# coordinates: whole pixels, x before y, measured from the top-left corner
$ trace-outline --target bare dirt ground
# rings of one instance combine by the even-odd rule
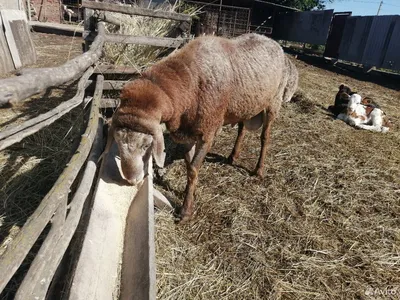
[[[0,255],[3,253],[9,243],[20,230],[23,225],[53,185],[74,152],[79,141],[83,123],[83,114],[82,109],[77,108],[56,122],[35,134],[26,138],[21,142],[10,147],[0,152]],[[0,129],[20,123],[47,111],[64,101],[73,97],[75,93],[75,83],[71,83],[64,86],[49,89],[44,92],[10,108],[0,109]],[[38,60],[36,64],[28,67],[50,67],[57,66],[82,53],[82,39],[56,35],[39,33],[33,33],[33,38],[37,52]],[[15,291],[14,284],[24,276],[23,272],[18,272],[0,296],[0,299],[12,299]],[[2,78],[14,76],[13,74],[8,74]]]
[[[377,292],[387,293],[383,299],[400,298],[400,202],[400,130],[400,82],[385,78],[375,79],[368,75],[358,74],[339,69],[319,61],[305,58],[296,62],[300,75],[299,90],[302,96],[298,102],[285,104],[274,126],[264,179],[260,181],[247,173],[256,166],[260,145],[258,133],[246,135],[242,156],[234,166],[226,165],[222,159],[228,156],[233,146],[237,132],[236,128],[226,127],[217,139],[201,170],[197,194],[197,217],[189,225],[175,225],[170,212],[157,212],[156,220],[158,299],[377,299]],[[395,124],[394,131],[386,134],[357,130],[338,120],[334,120],[325,110],[334,100],[338,87],[343,82],[360,93],[374,98]],[[186,182],[186,170],[178,150],[171,143],[166,175],[158,181],[158,188],[173,200],[181,203]],[[388,296],[395,289],[396,296]]]

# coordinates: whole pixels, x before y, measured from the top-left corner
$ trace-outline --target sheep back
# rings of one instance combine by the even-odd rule
[[[210,36],[201,37],[192,41],[182,48],[155,64],[143,73],[141,80],[147,80],[160,89],[168,96],[165,101],[170,101],[173,113],[165,122],[170,132],[186,131],[180,133],[190,135],[204,134],[212,128],[217,128],[224,124],[234,124],[250,119],[265,110],[275,114],[279,112],[284,95],[290,95],[297,85],[297,72],[294,65],[288,60],[279,44],[271,39],[257,34],[246,34],[233,39]],[[126,98],[134,99],[139,85],[136,80],[126,86]],[[146,88],[149,100],[156,89]],[[121,98],[121,107],[130,102]]]

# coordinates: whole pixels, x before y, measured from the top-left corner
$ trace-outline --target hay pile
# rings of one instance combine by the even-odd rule
[[[300,90],[294,102],[285,104],[273,129],[272,143],[268,154],[265,179],[261,181],[247,174],[256,164],[259,152],[259,133],[249,134],[245,138],[243,154],[234,167],[222,163],[222,157],[227,157],[232,149],[237,132],[236,128],[226,127],[217,139],[201,170],[196,202],[197,216],[189,225],[175,225],[170,212],[162,211],[156,214],[158,299],[371,299],[371,288],[383,291],[397,287],[397,298],[400,293],[400,180],[399,85],[388,88],[366,81],[369,77],[355,79],[351,73],[336,73],[299,61],[295,61],[300,73]],[[340,121],[333,120],[323,108],[333,103],[336,90],[342,82],[362,93],[374,97],[398,128],[386,135],[357,130]],[[186,171],[181,156],[173,153],[176,160],[170,164],[158,188],[173,200],[181,203],[186,182]]]
[[[121,44],[112,44],[106,43],[104,47],[104,54],[103,61],[107,63],[118,65],[122,65],[135,67],[140,72],[158,60],[164,54],[169,50],[169,49],[145,45]],[[137,36],[166,37],[175,27],[179,26],[179,22],[171,20],[147,17],[139,16],[130,16],[125,14],[115,13],[110,13],[113,17],[121,21],[121,26],[109,24],[105,25],[107,33]],[[158,11],[177,12],[187,14],[194,17],[199,11],[196,7],[185,5],[183,2],[177,1],[173,4],[167,1],[154,7],[154,10]],[[140,7],[133,3],[132,7]],[[152,7],[151,1],[147,7]]]

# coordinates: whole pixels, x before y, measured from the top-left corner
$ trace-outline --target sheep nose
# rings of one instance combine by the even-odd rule
[[[126,180],[130,183],[129,184],[133,185],[137,185],[138,181],[137,179],[128,179]]]

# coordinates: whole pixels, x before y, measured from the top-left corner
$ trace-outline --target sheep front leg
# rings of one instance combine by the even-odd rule
[[[193,159],[192,159],[190,154],[193,150],[194,146],[193,146],[191,151],[188,151],[185,155],[185,159],[187,167],[187,183],[185,193],[185,198],[181,209],[180,214],[181,223],[188,221],[192,218],[194,210],[194,198],[196,187],[198,180],[198,172],[211,145],[212,140],[207,142],[199,141],[195,147]]]
[[[238,135],[233,149],[231,153],[228,158],[228,162],[229,164],[233,164],[234,161],[238,159],[240,154],[243,141],[245,134],[246,130],[245,132],[244,124],[245,123],[242,122],[238,123]]]
[[[267,152],[267,148],[269,144],[270,140],[270,135],[272,124],[275,118],[275,114],[274,114],[270,112],[264,112],[262,117],[263,119],[263,123],[262,130],[260,138],[261,138],[261,148],[260,155],[256,168],[253,172],[252,175],[256,175],[261,178],[263,178],[264,170],[264,165],[265,157]]]

